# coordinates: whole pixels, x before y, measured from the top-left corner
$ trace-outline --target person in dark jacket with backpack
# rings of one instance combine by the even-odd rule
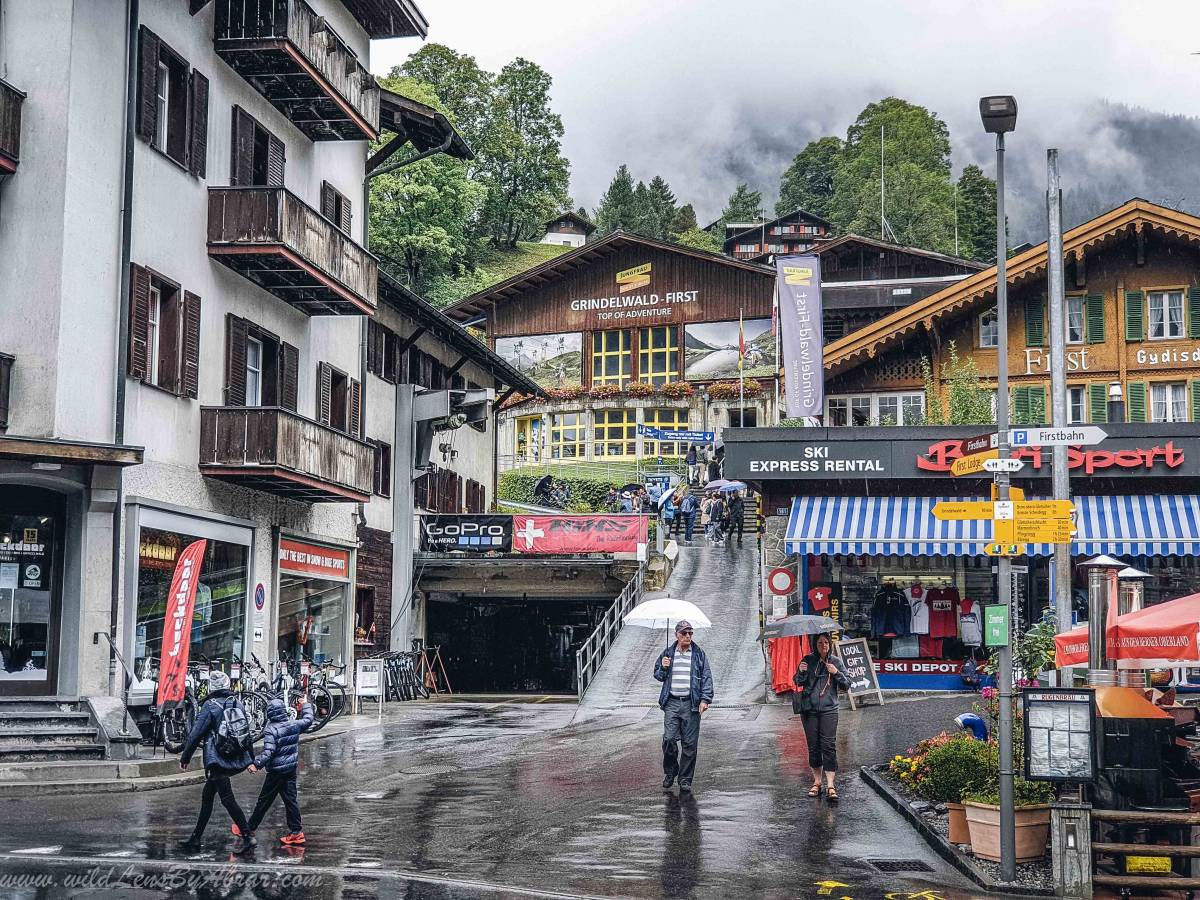
[[[265,769],[267,774],[256,805],[248,822],[249,834],[253,835],[274,802],[276,796],[283,796],[289,833],[281,837],[281,843],[288,846],[303,845],[306,840],[303,832],[298,797],[298,775],[299,735],[310,728],[314,720],[313,705],[309,702],[304,702],[298,720],[290,720],[286,706],[280,698],[269,701],[266,711],[268,721],[263,738],[263,748],[250,767],[251,772]],[[235,834],[240,831],[240,825],[234,825]]]
[[[253,760],[250,752],[252,743],[248,719],[239,699],[231,692],[229,676],[219,671],[212,671],[209,678],[209,696],[201,710],[183,748],[180,759],[180,770],[187,770],[194,752],[203,743],[203,759],[206,775],[198,820],[192,834],[180,847],[185,850],[197,850],[211,815],[214,797],[218,796],[241,833],[233,848],[234,853],[244,852],[256,844],[243,811],[235,798],[230,779],[250,766]]]
[[[679,514],[684,524],[684,530],[685,544],[691,544],[696,519],[699,509],[699,504],[693,494],[689,492],[684,495],[679,507]]]
[[[809,797],[818,798],[824,790],[829,801],[836,803],[839,798],[835,785],[835,778],[838,767],[836,751],[836,739],[839,705],[839,690],[849,690],[849,683],[843,663],[833,652],[830,635],[823,633],[815,637],[815,651],[803,658],[792,679],[800,694],[798,704],[808,747],[809,763],[812,770],[814,782],[808,793]]]

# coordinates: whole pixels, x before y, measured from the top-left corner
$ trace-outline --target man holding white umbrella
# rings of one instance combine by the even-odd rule
[[[658,705],[664,710],[663,757],[664,774],[663,787],[668,790],[678,776],[681,792],[690,792],[696,764],[701,717],[713,700],[714,689],[711,670],[704,652],[693,640],[693,626],[688,620],[679,620],[675,626],[675,640],[655,663],[654,678],[662,684]]]

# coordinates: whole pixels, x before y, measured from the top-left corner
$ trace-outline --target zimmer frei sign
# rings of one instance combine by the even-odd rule
[[[652,263],[648,262],[617,272],[615,276],[616,295],[611,296],[573,299],[568,302],[571,312],[595,312],[597,320],[603,322],[671,317],[677,305],[696,303],[699,297],[699,290],[679,290],[660,293],[654,292],[632,293],[650,285],[653,270]]]

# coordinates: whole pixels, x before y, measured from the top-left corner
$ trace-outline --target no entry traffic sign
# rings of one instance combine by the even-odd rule
[[[768,586],[772,594],[779,595],[788,595],[795,589],[795,575],[789,568],[779,567],[770,571],[767,578]]]

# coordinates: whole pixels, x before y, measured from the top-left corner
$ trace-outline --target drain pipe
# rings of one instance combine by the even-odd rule
[[[114,443],[123,445],[125,438],[126,373],[128,362],[130,295],[131,238],[133,211],[134,165],[138,56],[139,0],[127,0],[127,61],[124,162],[123,166],[118,309],[118,336],[114,385]],[[110,695],[117,696],[117,664],[116,649],[119,643],[118,626],[120,611],[121,586],[120,582],[124,492],[123,470],[119,472],[117,496],[112,515],[112,541],[110,625]]]

